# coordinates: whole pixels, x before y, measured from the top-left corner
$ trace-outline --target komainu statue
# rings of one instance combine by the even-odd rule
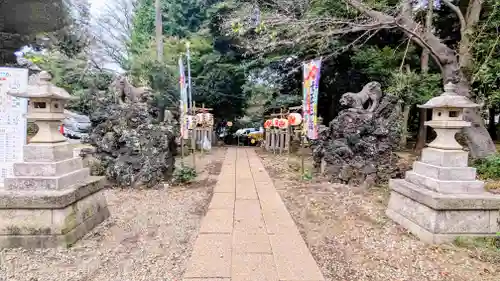
[[[381,183],[389,179],[402,175],[406,168],[406,163],[402,163],[399,157],[393,152],[399,147],[402,115],[401,106],[401,101],[393,95],[383,95],[380,84],[376,82],[369,82],[359,93],[347,93],[343,95],[340,102],[346,108],[339,113],[337,117],[330,122],[328,127],[321,129],[319,133],[320,137],[314,148],[313,154],[316,167],[321,167],[322,172],[331,178],[331,182],[343,183],[355,185]],[[368,108],[363,107],[368,104]]]
[[[369,112],[374,112],[376,108],[377,108],[382,97],[382,92],[380,83],[376,82],[371,82],[366,84],[360,92],[356,93],[346,92],[348,93],[343,94],[340,100],[341,105],[350,107],[351,111],[361,110],[365,110]],[[366,110],[364,107],[369,100],[370,105]]]
[[[150,96],[152,91],[149,87],[134,87],[128,80],[125,76],[118,76],[110,85],[110,90],[114,93],[115,101],[116,103],[121,104],[128,102],[135,103],[140,101],[142,102]]]

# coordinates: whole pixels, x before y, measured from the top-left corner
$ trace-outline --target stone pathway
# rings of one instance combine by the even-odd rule
[[[261,161],[253,149],[241,148],[229,148],[226,153],[225,160],[207,213],[202,222],[198,237],[195,243],[190,261],[184,276],[184,281],[324,281],[324,279],[316,263],[304,242],[295,224],[275,188]]]

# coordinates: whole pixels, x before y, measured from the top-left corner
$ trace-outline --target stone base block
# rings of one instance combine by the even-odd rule
[[[390,218],[407,229],[426,243],[444,243],[453,241],[455,238],[463,236],[495,236],[500,230],[500,196],[487,193],[471,195],[467,194],[440,194],[417,186],[404,180],[390,180],[390,186],[392,190],[386,214]]]
[[[47,192],[42,200],[34,200],[32,207],[25,193],[20,192],[19,197],[24,198],[16,203],[1,199],[17,197],[13,194],[4,192],[0,194],[0,203],[6,203],[0,205],[0,248],[12,248],[16,247],[31,248],[41,248],[66,247],[74,243],[110,215],[102,188],[100,178],[93,178],[95,183],[72,189],[72,193],[63,195],[53,192]],[[24,201],[24,206],[17,204]],[[50,200],[51,196],[55,200]]]
[[[448,181],[474,181],[476,178],[476,169],[472,167],[445,167],[424,163],[420,161],[415,161],[413,164],[413,171],[418,174],[439,180]]]
[[[468,152],[461,150],[446,150],[428,147],[422,150],[421,161],[425,163],[438,166],[449,167],[468,167]]]
[[[23,146],[23,158],[24,162],[40,162],[44,163],[51,162],[56,162],[65,160],[73,158],[73,150],[71,146],[68,142],[61,142],[63,143],[49,144],[36,144],[34,143]]]
[[[433,191],[446,194],[477,193],[485,193],[484,182],[475,180],[441,180],[423,175],[418,173],[414,171],[407,171],[406,174],[405,179],[409,182],[419,186],[427,188]]]
[[[39,176],[35,177],[31,176],[19,176],[11,178],[5,178],[4,185],[5,189],[10,190],[34,190],[38,189],[51,190],[59,190],[68,188],[74,185],[77,185],[85,181],[89,176],[90,172],[89,168],[84,168],[77,170],[70,173],[58,176]]]
[[[60,161],[51,163],[35,162],[30,162],[14,163],[13,170],[15,176],[23,177],[24,176],[38,177],[45,176],[47,177],[60,176],[83,168],[83,163],[81,158],[78,155],[77,157],[70,159]]]

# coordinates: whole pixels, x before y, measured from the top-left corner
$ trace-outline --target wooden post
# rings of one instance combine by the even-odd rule
[[[279,138],[279,153],[281,156],[283,149],[283,131],[280,127],[278,130],[279,136],[278,134]],[[280,114],[279,119],[282,119],[283,117],[283,108],[280,108]]]
[[[274,155],[275,153],[275,129],[273,128],[271,132],[271,149]]]
[[[286,140],[285,145],[287,153],[290,154],[290,143],[291,135],[290,131],[291,133],[291,128],[290,123],[288,127],[287,126],[286,135]]]
[[[266,151],[269,151],[269,147],[271,146],[269,146],[271,143],[271,135],[268,128],[267,130],[266,128],[266,143],[265,145]]]
[[[279,153],[282,154],[284,146],[284,137],[283,130],[281,129],[279,129],[279,141],[280,139],[279,148]]]
[[[183,136],[181,135],[180,143],[181,147],[181,167],[184,167],[184,145]]]

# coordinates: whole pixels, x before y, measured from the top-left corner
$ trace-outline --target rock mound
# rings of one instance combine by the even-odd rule
[[[171,178],[174,169],[176,149],[174,128],[173,124],[165,122],[158,122],[157,111],[148,101],[148,97],[136,102],[116,103],[111,95],[102,92],[95,97],[93,104],[94,110],[90,117],[92,124],[92,130],[87,142],[95,147],[95,157],[100,161],[106,177],[112,182],[121,187],[153,187],[162,181]]]
[[[320,138],[316,143],[313,153],[316,167],[321,167],[322,172],[329,176],[332,182],[356,185],[364,183],[372,184],[386,182],[389,178],[400,177],[406,169],[405,165],[394,152],[399,146],[401,131],[401,123],[402,117],[400,100],[396,97],[391,95],[382,96],[378,95],[381,99],[377,101],[378,105],[372,111],[361,108],[349,108],[341,111],[337,117],[329,123],[329,127],[324,127],[319,131]]]

